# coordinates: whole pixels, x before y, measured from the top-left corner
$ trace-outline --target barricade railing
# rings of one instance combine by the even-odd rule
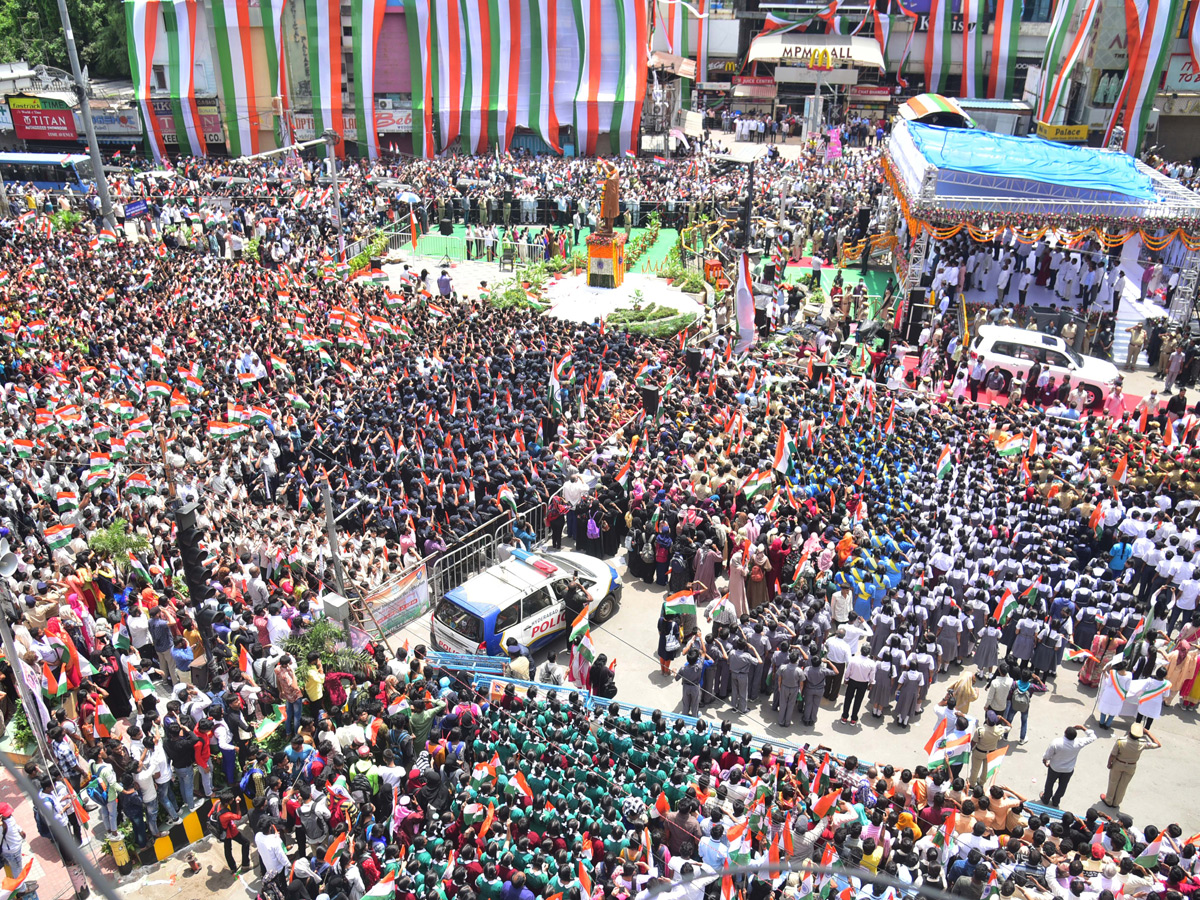
[[[493,676],[498,677],[503,676],[506,661],[503,657],[471,654],[457,654],[438,651],[433,651],[426,654],[425,658],[428,663],[440,669],[459,672],[468,672],[476,677]]]

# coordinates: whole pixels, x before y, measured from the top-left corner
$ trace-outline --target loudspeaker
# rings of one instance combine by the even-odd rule
[[[869,227],[871,210],[869,206],[862,206],[857,210],[858,220],[858,229],[866,236]]]
[[[451,236],[453,233],[453,223],[451,219],[445,218],[440,221],[439,231],[443,236]]]
[[[374,270],[377,269],[381,269],[383,264],[383,259],[378,257],[370,257],[370,269]]]
[[[656,415],[659,407],[659,389],[656,387],[643,387],[639,389],[642,397],[644,411],[646,415],[652,417]]]
[[[762,277],[763,283],[771,285],[775,284],[776,265],[769,263],[764,265]]]
[[[702,352],[697,348],[687,348],[685,355],[685,359],[688,370],[693,374],[697,374],[700,371],[702,363]]]

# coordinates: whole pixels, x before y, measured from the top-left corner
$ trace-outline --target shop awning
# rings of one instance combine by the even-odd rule
[[[757,38],[753,41],[748,54],[748,62],[765,61],[808,65],[813,52],[828,50],[831,64],[841,67],[884,67],[883,59],[877,42],[872,38],[851,36],[786,33],[768,33]]]
[[[778,95],[778,86],[773,83],[769,85],[734,85],[732,91],[732,96],[737,99],[774,100]]]

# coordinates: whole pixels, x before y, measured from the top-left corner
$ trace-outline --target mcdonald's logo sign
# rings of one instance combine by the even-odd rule
[[[809,69],[831,69],[834,64],[829,48],[813,49],[810,55],[809,64]]]

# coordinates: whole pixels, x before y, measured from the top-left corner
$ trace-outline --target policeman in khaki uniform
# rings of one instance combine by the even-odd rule
[[[1108,766],[1110,773],[1107,791],[1099,798],[1106,806],[1119,807],[1135,772],[1143,749],[1158,749],[1162,746],[1160,742],[1145,730],[1141,723],[1133,723],[1130,728],[1128,735],[1117,738],[1109,755]]]

